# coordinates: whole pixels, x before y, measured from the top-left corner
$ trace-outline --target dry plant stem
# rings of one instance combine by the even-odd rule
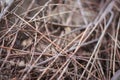
[[[116,62],[116,60],[114,60],[114,54],[116,53],[114,51],[115,48],[113,48],[113,50],[111,49],[111,57],[110,57],[112,61],[110,61],[110,69],[113,69],[113,72],[112,71],[109,71],[109,80],[111,78],[111,73],[114,73],[114,68],[113,68],[115,64],[114,64]],[[120,48],[119,46],[119,41],[118,40],[116,41],[116,38],[115,37],[112,37],[115,36],[115,34],[113,34],[113,36],[110,33],[107,34],[109,35],[114,42],[113,41],[111,45],[115,45],[116,44],[116,47]],[[117,26],[117,31],[116,31],[113,29],[113,33],[115,32],[117,32],[116,34],[116,37],[117,37],[117,34],[118,34],[118,28],[120,24],[119,23],[120,23],[120,19],[119,19],[118,26]],[[116,49],[117,50],[117,49]]]
[[[73,42],[74,41],[76,40],[76,38],[68,44],[63,50],[65,51],[66,48],[67,50],[67,46],[71,45]],[[52,80],[53,79],[62,68],[61,66],[61,69],[59,69],[56,73],[56,75],[55,75],[49,80]],[[71,54],[69,58],[65,63],[69,63],[68,62],[70,59],[71,57],[72,59],[73,53],[72,56]],[[81,36],[81,35],[80,34],[80,36]],[[79,36],[78,35],[78,37],[79,37]]]
[[[102,36],[103,34],[103,37],[105,33],[110,24],[112,20],[114,15],[113,14],[111,11],[111,16],[107,24],[105,23],[104,22],[105,27],[106,27],[101,35]],[[90,73],[91,71],[93,67],[94,61],[95,63],[96,58],[98,58],[97,53],[98,55],[100,45],[101,45],[101,41],[100,40],[100,44],[98,47],[98,51],[96,48],[96,52],[95,57],[93,61],[93,63],[90,69]],[[91,74],[89,74],[87,78],[87,80],[89,79],[90,75]],[[102,38],[101,39],[102,41]]]
[[[108,34],[115,43],[115,38],[110,34],[108,32]],[[117,44],[116,44],[118,48],[120,48],[119,41],[117,39]]]
[[[88,61],[90,58],[88,57],[83,57],[81,56],[77,57],[76,55],[76,59],[80,59],[85,61],[88,62]],[[107,59],[98,58],[95,60],[104,61],[109,61],[113,62],[113,60]],[[118,60],[114,61],[119,63],[120,61]],[[92,60],[95,59],[94,57]],[[86,59],[87,59],[87,60],[86,60]]]
[[[106,79],[103,69],[102,65],[98,59],[98,63],[98,64],[100,68],[101,75],[102,79],[106,80]],[[99,58],[95,58],[97,59]],[[93,60],[94,60],[94,59],[93,58]]]
[[[88,24],[88,22],[84,14],[84,10],[82,6],[81,0],[77,0],[79,7],[80,7],[81,15],[86,25]]]
[[[65,24],[67,25],[70,24],[70,23],[72,19],[72,15],[73,17],[74,12],[76,9],[75,5],[76,6],[75,4],[73,7],[73,9],[68,18],[67,19]]]
[[[62,27],[66,27],[77,28],[82,28],[83,27],[84,28],[86,26],[82,25],[72,25],[68,24],[70,25],[66,24],[62,24],[53,22],[48,22],[46,23],[50,24]]]
[[[49,21],[47,21],[47,24],[51,24],[56,26],[60,26],[60,27],[68,27],[68,26],[72,28],[84,28],[85,27],[86,28],[86,25],[71,25],[69,24],[69,25],[68,24],[60,24],[61,23],[49,22]],[[44,16],[44,17],[39,18],[32,21],[29,21],[29,22],[35,22],[36,21],[36,22],[39,22],[40,21],[40,22],[44,22],[39,20],[41,20],[45,18],[53,17],[51,15],[50,16]],[[61,12],[61,15],[69,12],[65,12],[65,13],[63,13]],[[60,13],[59,14],[56,14],[56,15],[59,15]],[[70,11],[69,13],[72,12]],[[23,25],[24,25],[24,22]],[[54,15],[55,15],[55,14]]]
[[[47,71],[48,68],[49,70],[49,65],[45,71],[44,71],[42,75]],[[34,62],[38,61],[41,56],[40,57]],[[31,71],[29,68],[28,74],[29,72],[30,71]],[[38,77],[41,78],[41,77],[42,76]],[[46,51],[46,50],[45,49],[45,51]],[[44,51],[43,52],[44,54]],[[31,69],[32,69],[32,68],[31,67]],[[24,79],[24,78],[23,77],[23,79]]]
[[[106,15],[107,14],[111,11],[113,4],[114,6],[114,1],[112,1],[107,7],[106,9],[105,7],[105,10],[101,16],[100,19],[96,20],[98,19],[95,20],[95,25],[92,30],[88,35],[87,37],[93,32],[96,27],[97,27],[98,23],[100,23],[102,20]],[[98,46],[101,41],[99,40],[94,50],[88,63],[86,66],[86,70],[90,64],[91,61],[95,53],[97,54],[96,51]],[[81,80],[85,73],[85,70],[84,70],[81,76],[80,80]],[[103,10],[102,9],[100,13],[102,13]],[[102,38],[102,36],[105,36],[103,35],[101,35],[101,40]],[[105,29],[104,31],[106,31]]]
[[[89,24],[89,26],[93,26],[94,27],[90,27],[93,29],[89,32],[88,30],[89,34],[87,34],[87,35],[83,42],[87,40],[85,39],[89,39],[88,38],[96,28],[97,26],[102,20],[109,11],[110,11],[111,7],[108,6],[105,12],[104,9],[106,7],[105,5],[101,11],[100,11],[99,15],[95,20],[93,23]],[[112,4],[113,6],[113,3]],[[106,3],[106,5],[107,5],[107,4]],[[104,13],[103,14],[103,12],[104,12]],[[101,14],[102,14],[102,15],[101,16]]]
[[[0,46],[4,46],[5,42],[5,40],[3,38],[2,45]],[[1,57],[1,53],[3,49],[4,48],[0,48],[0,55]]]
[[[38,66],[39,66],[47,63],[54,59],[55,59],[56,55],[48,59],[46,59],[46,60],[41,62],[35,65]]]
[[[69,60],[68,62],[61,73],[57,80],[61,80],[62,77],[68,68],[68,64],[69,65],[71,61]]]
[[[0,37],[0,40],[6,36],[4,35],[7,35],[16,25],[18,21],[17,19],[16,22],[7,30],[5,34]]]
[[[85,37],[87,32],[89,29],[89,27],[87,27],[82,36],[80,40],[79,41],[79,42],[75,50],[71,56],[72,57],[78,50],[81,46],[78,46],[79,45],[80,45],[85,41],[84,38]],[[83,69],[88,70],[86,68]],[[82,42],[82,40],[83,40],[83,41]],[[94,75],[93,74],[93,76],[94,76]]]
[[[83,33],[83,34],[80,39],[78,44],[75,50],[72,54],[71,57],[75,56],[74,55],[78,50],[81,46],[82,43],[85,43],[81,40],[83,40],[86,35],[86,34],[88,31],[91,24],[89,25],[88,26]]]
[[[90,58],[89,57],[85,57],[79,56],[80,57],[76,56],[76,59],[80,59],[85,61],[88,62],[88,61]],[[109,61],[113,62],[113,60],[111,59],[106,59],[98,58],[95,60],[104,61]],[[114,61],[119,63],[120,61],[118,60]],[[94,59],[96,58],[92,58],[92,60]],[[86,59],[87,59],[88,60],[86,60]]]
[[[91,25],[92,24],[89,24],[83,33],[83,34],[80,39],[78,44],[75,50],[72,54],[71,57],[76,53],[81,46],[81,44],[85,42],[86,41],[81,41],[85,39],[83,38],[86,37],[86,33],[87,33]],[[79,45],[80,45],[80,46],[79,47]]]
[[[49,42],[53,44],[55,46],[60,49],[61,48],[52,41],[44,35],[44,34],[37,30],[30,24],[22,18],[16,14],[14,13],[16,16],[28,25],[34,30],[41,35]]]
[[[76,33],[80,31],[85,29],[85,28],[89,26],[86,26],[82,25],[84,26],[80,25],[76,26],[77,25],[64,25],[57,23],[53,24],[55,23],[51,23],[47,22],[48,25],[52,25],[51,24],[56,26],[65,27],[69,27],[73,28],[76,27],[76,29],[74,29],[69,32],[63,35],[66,36],[72,33]],[[36,32],[32,30],[20,30],[22,31],[26,31],[25,32],[29,31],[32,32]],[[55,37],[54,35],[50,35],[50,36]],[[25,26],[25,23],[21,24],[23,25],[24,24]],[[16,26],[18,26],[17,24]],[[77,27],[78,27],[78,28],[77,29]],[[3,32],[4,32],[4,31],[3,30]]]
[[[15,0],[9,0],[9,2],[7,3],[5,1],[4,5],[6,3],[7,5],[0,14],[0,21],[2,18],[6,13],[14,1]],[[3,2],[4,2],[4,1],[3,0]]]
[[[62,50],[63,54],[64,53],[62,49],[52,41],[44,35],[44,34],[37,30],[30,24],[22,18],[16,14],[14,12],[15,17],[16,16],[28,25],[34,30],[44,37],[44,38],[55,46],[60,50]]]
[[[101,45],[101,42],[103,38],[108,27],[109,27],[110,23],[111,23],[114,15],[110,10],[111,16],[107,24],[105,25],[105,28],[102,34],[101,34],[99,41],[98,41],[98,44],[96,45],[95,49],[96,50],[95,53],[94,52],[92,53],[93,54],[95,55],[95,59],[93,60],[93,64],[94,64],[95,61],[95,62],[98,55],[97,55],[99,51],[99,49]],[[91,66],[90,71],[90,73],[93,67],[93,65]],[[89,76],[90,74],[88,76],[87,80],[89,79]],[[98,45],[98,46],[97,46]]]
[[[50,4],[45,6],[41,6],[33,8],[34,9],[29,9],[28,12],[31,12],[35,10],[39,9],[42,11],[44,11],[40,9],[42,8],[44,8],[49,6],[50,5],[56,5],[54,4]],[[20,15],[26,14],[26,12],[24,12]],[[31,19],[31,17],[26,17],[29,19]],[[57,4],[60,5],[64,5],[62,4]]]
[[[31,65],[32,63],[32,61],[35,54],[35,46],[37,45],[37,33],[36,31],[35,36],[34,41],[35,39],[34,43],[32,53],[31,51],[32,54],[30,62]],[[36,26],[36,30],[38,30],[38,27],[35,23]],[[43,37],[43,35],[38,41],[39,42]]]
[[[119,17],[119,22],[118,23],[116,35],[115,40],[114,52],[113,65],[113,75],[115,72],[115,65],[116,55],[117,47],[118,43],[117,45],[118,40],[117,42],[118,38],[118,35],[120,27],[120,19]]]
[[[70,58],[68,59],[67,60],[60,68],[61,69],[57,69],[59,70],[48,80],[53,80],[56,75],[68,64],[72,61],[71,60]],[[61,71],[63,72],[59,75],[63,75],[65,71]],[[58,78],[57,80],[59,80]],[[67,67],[68,67],[68,66],[67,65]],[[59,77],[60,79],[60,76]],[[38,80],[39,80],[39,79],[38,78]]]
[[[75,40],[79,38],[81,35],[79,35],[74,39],[63,49],[60,49],[62,50],[58,53],[60,54],[67,49],[68,46],[72,44]],[[48,70],[47,69],[49,69],[50,66],[48,66],[45,71],[44,71],[38,79],[38,80],[42,78],[43,74],[46,74],[44,73]],[[57,74],[53,75],[54,76],[50,79],[53,79],[64,66],[64,65],[55,73]],[[63,64],[69,63],[67,62],[68,60]]]
[[[73,56],[72,60],[73,58],[73,61],[77,63],[81,68],[85,69],[85,67],[77,61],[76,60]],[[89,73],[98,80],[100,79],[94,75],[94,74],[89,72],[89,70],[85,70]],[[88,61],[87,60],[87,62],[88,62]],[[92,63],[91,62],[91,64],[92,64]],[[83,76],[83,78],[84,78],[84,77]]]
[[[27,12],[23,12],[22,14],[19,15],[24,15],[24,14],[37,10],[42,8],[40,7],[36,7],[34,8],[30,9],[32,8],[27,9]],[[31,19],[31,17],[26,16],[26,18]]]
[[[6,53],[8,53],[7,56],[6,56],[4,61],[2,65],[1,66],[1,70],[2,68],[10,55],[11,50],[7,50],[9,51]],[[11,27],[0,39],[1,40],[4,36],[10,32],[13,27],[15,27],[15,26],[18,21],[18,19],[15,24],[14,23],[12,27],[11,25]],[[17,32],[16,35],[10,47],[11,49],[13,47],[17,36]]]
[[[101,9],[98,15],[95,19],[94,24],[97,25],[98,25],[101,20],[102,22],[102,20],[111,8],[112,7],[110,6],[115,4],[112,3],[115,1],[112,1],[112,2],[108,0],[105,4],[101,6]],[[109,4],[111,3],[111,5]],[[108,6],[109,6],[109,7],[108,8]],[[106,8],[107,8],[107,9],[106,10]],[[104,13],[104,14],[103,15],[103,13]]]
[[[77,45],[82,47],[90,44],[91,44],[98,41],[98,39],[94,39],[96,40],[92,40],[81,44],[82,45]],[[78,43],[74,43],[76,44],[74,45],[68,50],[65,52],[69,52],[72,51],[76,49],[76,45],[80,42],[76,42]]]
[[[94,42],[94,40],[87,43],[86,43],[83,44],[83,47],[84,45],[87,45],[91,43]],[[41,39],[38,40],[38,42],[36,43],[37,44]],[[18,51],[17,49],[13,49],[13,50],[17,50]],[[63,36],[65,36],[64,34]],[[95,41],[97,41],[95,40]],[[27,55],[25,54],[25,55]],[[37,29],[36,29],[37,30]],[[42,36],[43,37],[43,36]],[[25,52],[26,53],[26,52]],[[29,53],[29,52],[28,53]],[[24,55],[24,54],[23,54]]]
[[[52,78],[51,76],[51,80],[57,75],[60,70],[61,72],[61,69],[65,66],[62,66],[56,73]],[[64,49],[68,48],[67,47],[68,46],[72,44],[74,40],[75,42],[76,39],[78,38],[75,39],[72,41],[66,46],[66,48],[63,49],[63,51],[66,51]],[[68,63],[69,60],[68,59],[65,63],[65,64]],[[39,79],[41,79],[40,77]],[[79,36],[78,37],[79,39]],[[61,53],[61,52],[60,51],[60,53]],[[41,75],[41,77],[42,77],[42,76]]]
[[[108,72],[107,71],[108,75],[108,77],[107,75],[108,79],[112,79],[111,78],[113,71],[113,64],[114,54],[114,50],[115,40],[116,32],[115,34],[116,30],[115,27],[112,27],[112,31],[111,35],[109,35],[109,32],[108,34],[111,38],[111,42],[112,41],[111,44],[111,49],[110,54],[111,52],[110,59],[113,61],[110,61],[109,65],[110,63],[110,68],[108,66],[107,69],[112,69],[110,70],[112,71],[107,70]],[[112,26],[115,26],[115,21],[113,20],[114,21]],[[113,41],[112,38],[113,36],[114,38],[114,39]],[[112,36],[112,37],[110,36],[113,35]]]
[[[13,56],[22,55],[20,56],[25,55],[33,53],[32,52],[20,50],[12,48],[11,50],[15,51],[24,52],[20,54],[16,53],[18,54],[10,54],[10,56]],[[87,45],[89,45],[90,44],[98,41],[98,39],[91,41],[81,44],[81,47]],[[65,52],[69,52],[75,49],[77,47],[71,47],[70,49]],[[7,47],[0,46],[0,48],[6,49],[9,50],[11,48]],[[38,55],[42,53],[35,52],[34,51],[35,55]],[[48,56],[52,56],[52,53],[51,55],[49,54],[42,54]],[[36,43],[35,45],[42,39],[41,37]]]
[[[45,52],[52,44],[51,44],[47,46],[42,53],[38,55],[38,57],[35,62],[31,65],[29,70],[27,69],[25,70],[28,70],[26,74],[23,76],[23,80],[24,80],[27,75],[33,68],[38,61]],[[43,34],[40,39],[37,41],[35,45],[43,38]],[[33,56],[35,53],[35,52],[31,55]],[[32,58],[31,56],[31,60],[32,62]],[[55,42],[55,41],[54,40],[54,42]],[[26,66],[26,68],[27,68],[27,67]]]
[[[52,64],[48,66],[38,78],[37,80],[40,80],[45,73],[46,71],[47,73],[47,71]],[[54,61],[58,59],[57,58],[60,56],[57,55],[56,57],[58,57],[56,58],[55,59],[52,63],[54,64]],[[60,52],[59,55],[61,55]]]
[[[100,37],[100,38],[93,52],[89,61],[88,60],[88,64],[87,64],[85,69],[87,69],[90,64],[91,61],[95,54],[95,57],[97,57],[98,50],[97,50],[100,46],[100,44],[102,40],[102,39],[104,36],[105,32],[109,25],[111,23],[108,23],[105,28],[101,36]],[[100,23],[105,16],[111,11],[113,4],[114,6],[114,1],[112,1],[107,7],[106,9],[105,7],[105,10],[101,16],[101,17],[97,22],[97,23],[95,24],[97,28],[98,23]],[[86,71],[87,70],[84,70],[79,80],[81,80],[84,75]],[[111,21],[113,17],[113,12],[112,14],[111,12],[112,16],[109,21],[110,22],[111,22]]]
[[[119,80],[120,76],[120,70],[118,70],[115,74],[114,72],[114,76],[110,79],[113,80]]]
[[[21,56],[29,54],[31,55],[31,52],[22,50],[12,48],[1,46],[0,47],[0,48],[8,50],[12,50],[17,52],[17,51],[22,53],[18,54],[20,53],[14,54],[10,54],[10,57],[17,56]],[[49,56],[54,56],[51,54],[45,53],[42,55]],[[35,52],[35,55],[39,56],[41,53]]]
[[[50,35],[49,36],[51,36],[51,37],[63,40],[68,41],[70,42],[71,40],[63,38],[62,37],[66,36],[79,31],[80,30],[85,29],[85,26],[84,28],[80,29],[82,28],[75,29],[70,32],[66,34],[62,34],[62,35],[58,37],[59,36]],[[33,32],[34,33],[36,31],[30,30],[21,30],[19,31],[26,32]],[[96,42],[97,39],[96,39],[92,42]],[[49,35],[45,34],[47,36]],[[90,43],[92,43],[91,41]],[[84,44],[86,44],[85,42]],[[77,44],[77,41],[76,42]],[[88,42],[88,44],[89,44],[89,43]]]
[[[29,6],[28,7],[27,11],[25,12],[24,17],[26,17],[29,11],[32,7],[35,1],[36,0],[32,0]]]
[[[50,36],[50,33],[48,29],[47,24],[46,24],[48,20],[47,21],[44,17],[43,21],[44,19],[44,23],[46,31],[48,36]],[[43,12],[43,18],[45,15],[43,10]]]
[[[58,54],[55,58],[48,66],[37,79],[38,80],[40,80],[44,74],[48,71],[49,67],[51,67],[58,58],[59,56]]]
[[[8,50],[7,52],[7,56],[6,56],[4,61],[0,68],[1,70],[2,68],[6,62],[11,52],[11,50]],[[14,46],[17,36],[18,32],[17,32],[14,38],[12,43],[11,44],[10,48],[12,48]]]
[[[65,53],[64,50],[63,48],[63,50],[52,41],[45,36],[45,35],[38,31],[37,32],[41,35],[52,44],[58,48],[58,49],[62,50],[60,53],[62,52]],[[31,25],[19,16],[18,15],[14,13],[16,16],[28,25],[33,29],[36,31],[32,25]],[[25,77],[24,75],[22,79],[24,80],[27,75],[26,73]],[[33,69],[31,67],[31,70],[30,68],[28,72],[29,72]],[[38,58],[37,62],[39,60]],[[72,44],[72,43],[71,42],[71,44]],[[66,48],[67,48],[67,47],[66,46]],[[35,61],[35,63],[36,63],[36,62]],[[33,66],[32,65],[32,67],[33,67]],[[49,66],[48,65],[48,67],[49,67]],[[45,72],[46,72],[46,71],[45,70]],[[43,73],[44,73],[44,72],[43,71]]]
[[[76,53],[79,48],[80,47],[82,46],[77,46],[75,52],[76,50],[76,52],[72,53],[72,55],[70,55],[68,59],[64,64],[67,64],[70,59],[70,62],[72,58],[73,60],[72,56],[73,57],[75,53]],[[61,69],[65,66],[63,66],[56,72],[57,73],[53,75],[50,80],[51,80],[57,75],[60,70],[61,72]],[[70,46],[73,42],[73,41],[77,40],[75,38],[74,40],[70,42],[63,50],[66,51],[64,49],[66,49],[69,44]],[[85,34],[88,29],[85,29],[87,30],[84,32]],[[82,35],[83,38],[84,35],[86,34]],[[82,39],[81,37],[80,41]],[[87,68],[86,71],[88,71]],[[94,74],[93,76],[95,77]],[[78,45],[80,45],[79,43]],[[88,28],[88,27],[87,26],[87,28]],[[83,66],[83,68],[84,68],[84,67]],[[92,74],[91,73],[91,75],[92,75]]]
[[[35,18],[40,12],[44,10],[44,8],[53,0],[48,0],[48,2],[46,2],[42,8],[32,17],[30,21],[32,21],[34,18],[35,20]]]
[[[98,1],[100,0],[94,1],[95,0],[90,1],[86,1],[82,0],[78,2],[78,0],[75,1],[77,2],[67,0],[66,2],[65,0],[64,6],[57,6],[58,7],[53,10],[53,13],[54,13],[55,10],[55,14],[51,14],[52,13],[52,9],[48,9],[49,5],[43,6],[45,8],[42,10],[40,9],[32,10],[31,4],[28,5],[27,11],[24,12],[21,16],[14,13],[15,11],[16,13],[17,8],[22,10],[25,7],[20,6],[13,10],[11,19],[9,19],[9,16],[5,17],[7,22],[7,18],[9,21],[3,25],[4,30],[2,29],[0,33],[3,38],[0,39],[1,47],[0,45],[1,51],[0,55],[4,57],[8,56],[8,59],[2,58],[0,61],[4,63],[2,69],[0,70],[4,72],[8,70],[3,71],[5,66],[5,68],[9,68],[12,64],[13,63],[18,66],[13,67],[12,66],[12,71],[10,71],[14,77],[11,78],[11,74],[10,75],[10,79],[23,79],[21,80],[30,79],[37,79],[35,80],[48,79],[52,80],[56,79],[59,80],[64,79],[87,80],[92,79],[99,80],[104,79],[102,80],[110,79],[113,74],[114,69],[118,69],[119,67],[119,58],[120,60],[119,53],[119,49],[120,45],[118,27],[118,20],[119,12],[117,8],[119,8],[119,3],[112,4],[112,6],[108,6],[113,2],[117,1],[119,0],[112,0]],[[83,14],[82,18],[80,15],[80,19],[83,18],[87,19],[86,15],[84,15],[84,9],[86,14],[86,8],[88,9],[95,10],[95,12],[100,11],[94,21],[90,21],[88,25],[83,19],[82,22],[86,24],[84,25],[72,25],[75,24],[81,24],[81,22],[75,22],[73,21],[72,17],[78,17],[82,12]],[[30,46],[27,45],[22,47],[21,43],[25,41],[20,39],[24,37],[26,42],[28,40],[25,38],[31,38],[32,42],[30,42]],[[23,68],[19,70],[16,68],[19,68],[19,61],[23,61],[24,63]],[[31,12],[36,13],[31,15],[36,16],[32,20],[29,16],[28,12],[33,13]],[[11,28],[13,26],[14,22],[17,18],[20,21],[16,23],[15,27]],[[38,17],[40,16],[35,14],[39,12],[38,10],[41,10],[39,14],[43,13],[42,17]],[[17,38],[15,42],[16,43],[18,39],[19,44],[14,44],[14,37],[18,37]],[[54,24],[54,19],[59,22],[63,23],[65,24],[55,23]],[[14,71],[13,70],[16,70],[19,74],[14,75]],[[61,12],[61,7],[63,12],[57,13],[56,12],[60,10]],[[87,52],[86,49],[87,47],[89,51],[93,50],[92,52]],[[75,6],[71,6],[71,4],[76,4]],[[88,48],[90,47],[94,46],[94,50],[92,48]],[[59,19],[56,15],[60,15]],[[16,45],[12,48],[11,45]],[[85,50],[84,48],[81,47],[85,45]],[[111,23],[112,17],[113,15],[113,20]],[[18,47],[17,46],[21,48],[16,49],[14,49]],[[60,31],[57,34],[56,31]],[[46,15],[45,13],[44,15],[44,10],[45,10]],[[16,4],[14,4],[18,6],[20,5]],[[60,27],[58,28],[56,30],[56,27]],[[100,6],[98,3],[100,3],[101,2]],[[5,26],[8,24],[8,27]],[[26,0],[22,0],[21,2]],[[68,29],[68,33],[66,33],[67,31]],[[5,39],[9,39],[9,41],[7,40]],[[33,1],[28,0],[31,2]],[[37,5],[33,6],[34,7]],[[80,9],[82,8],[83,10]],[[67,11],[70,10],[72,11]],[[94,11],[93,14],[94,16]],[[55,25],[55,30],[54,28]],[[11,29],[10,31],[8,30]]]
[[[76,52],[73,53],[71,54],[68,59],[64,64],[67,64],[68,63],[68,61],[71,61],[71,59],[73,59],[72,57],[73,57]],[[57,71],[56,74],[53,75],[53,76],[50,78],[50,80],[53,80],[53,79],[58,74],[59,71],[61,71],[61,69],[64,67],[64,65]],[[63,50],[64,51],[67,49],[67,46],[71,45],[77,39],[77,37],[66,46]],[[77,49],[82,46],[79,43],[76,48]],[[87,71],[89,71],[86,69]],[[79,36],[78,37],[79,38]],[[86,30],[87,31],[87,30]],[[84,33],[85,33],[85,32]],[[84,34],[85,35],[85,34]],[[81,35],[80,36],[81,36]],[[82,35],[83,36],[83,35]],[[81,40],[81,39],[80,39]],[[78,46],[79,45],[79,46]],[[77,50],[76,50],[77,51]],[[91,74],[92,75],[92,74]],[[94,75],[93,76],[94,76]]]
[[[49,18],[55,16],[64,14],[73,12],[71,11],[67,11],[59,13],[58,13],[46,16],[36,19],[34,19],[27,22],[35,21],[39,21],[45,18]]]
[[[112,69],[113,65],[113,59],[114,53],[113,46],[110,51],[111,54],[110,57],[111,60],[109,64],[110,64],[110,68],[107,69]],[[107,76],[110,80],[111,78],[112,71],[108,71],[108,74]],[[115,39],[111,42],[111,45],[114,45]],[[114,32],[114,29],[111,31]],[[109,35],[111,38],[111,39],[113,38]],[[114,41],[114,42],[113,43],[113,41]]]
[[[77,62],[73,62],[72,60],[73,63],[72,63],[74,67],[74,74],[78,74],[76,73],[80,72],[78,70],[79,67],[77,66]],[[74,79],[78,80],[79,76],[78,78],[77,75],[75,75],[75,78]]]
[[[26,80],[25,79],[30,71],[32,70],[35,65],[41,57],[45,52],[52,44],[52,43],[48,45],[44,50],[38,57],[34,63],[29,67],[29,69],[25,75],[23,76],[22,80]],[[57,55],[57,57],[53,60],[55,60],[59,57]],[[54,62],[53,61],[53,63],[54,63]]]
[[[116,9],[120,12],[120,8],[116,5],[114,5]]]

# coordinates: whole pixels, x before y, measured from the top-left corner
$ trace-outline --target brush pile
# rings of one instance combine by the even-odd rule
[[[109,79],[117,80],[117,76],[120,71],[116,74],[114,73],[120,69],[120,11],[120,0],[15,0],[8,6],[7,4],[3,5],[1,0],[0,11],[1,11],[0,16],[0,80],[111,80]]]

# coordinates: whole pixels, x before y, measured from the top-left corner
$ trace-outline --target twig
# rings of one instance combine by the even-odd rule
[[[4,9],[0,14],[0,21],[2,18],[7,12],[10,7],[14,1],[15,0],[2,0],[3,4],[6,4],[7,5]]]

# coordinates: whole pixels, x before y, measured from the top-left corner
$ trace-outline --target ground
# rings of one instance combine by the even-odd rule
[[[120,31],[120,0],[15,0],[7,4],[1,0],[0,4],[0,12],[1,10],[0,17],[0,80],[115,80],[119,80],[120,70],[119,72],[120,62],[120,35],[119,37]]]

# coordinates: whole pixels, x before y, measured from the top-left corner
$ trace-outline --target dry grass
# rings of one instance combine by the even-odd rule
[[[111,79],[115,80],[116,76],[112,78],[116,71],[118,71],[120,66],[120,35],[119,37],[120,31],[120,0],[64,0],[60,0],[57,2],[49,0],[44,3],[40,2],[39,3],[34,0],[16,0],[7,10],[1,17],[0,24],[0,80],[109,80]]]

